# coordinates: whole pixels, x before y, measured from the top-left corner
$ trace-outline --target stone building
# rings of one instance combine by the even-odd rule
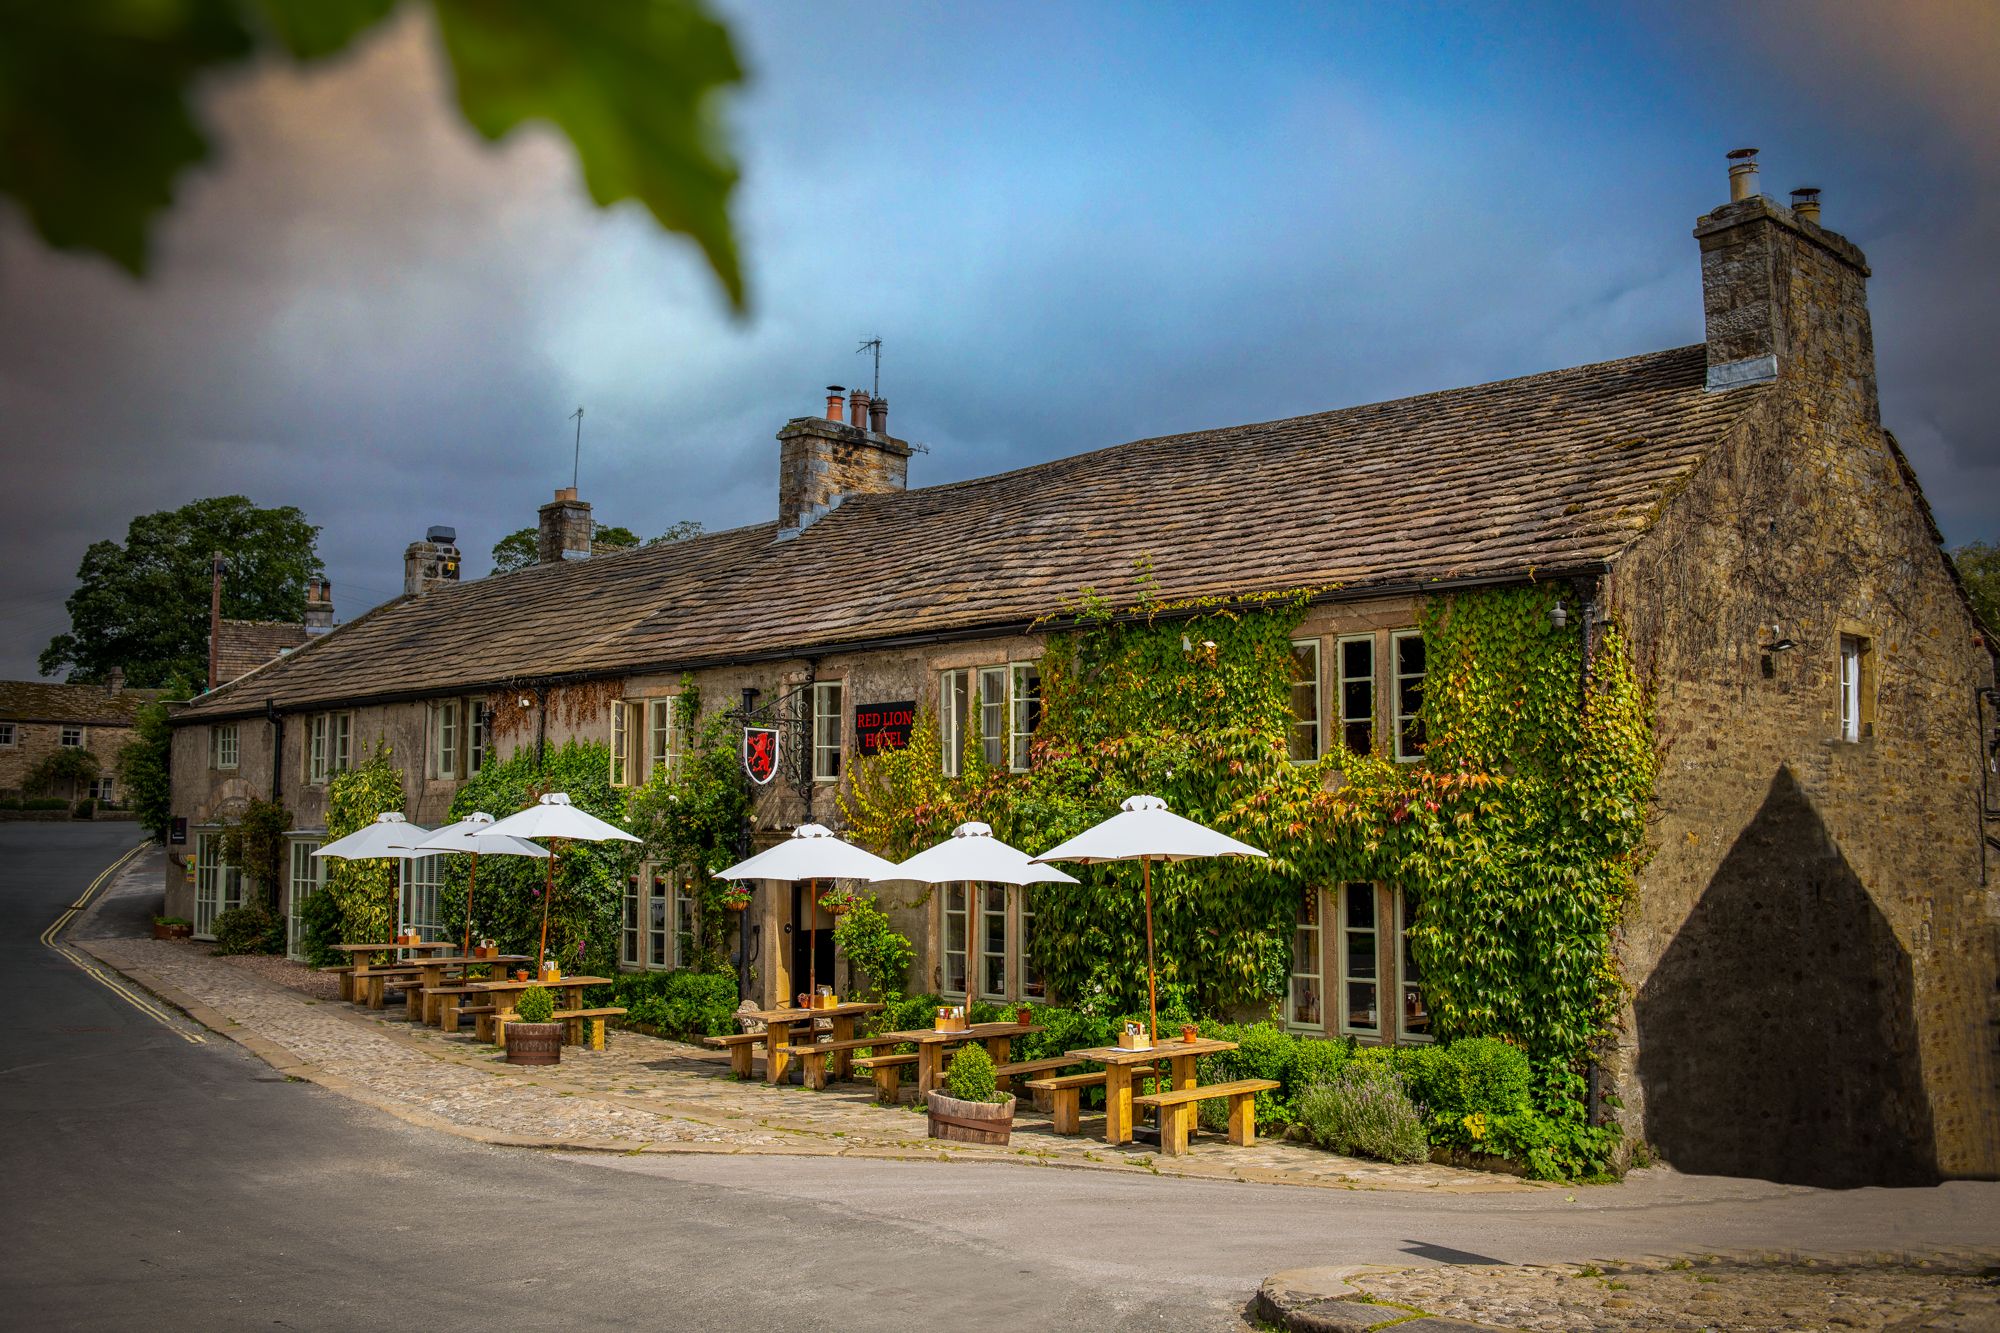
[[[0,681],[0,793],[20,796],[38,765],[62,748],[84,749],[98,760],[99,776],[71,788],[69,784],[49,794],[71,800],[89,797],[115,805],[118,799],[115,769],[118,750],[133,737],[139,708],[161,696],[162,690],[127,689],[117,675],[108,685],[68,684],[33,681]]]
[[[792,700],[803,713],[813,781],[765,789],[756,814],[760,839],[837,813],[833,798],[856,746],[856,711],[914,701],[945,717],[976,688],[996,762],[1025,765],[1038,711],[1039,619],[1086,586],[1114,604],[1138,599],[1137,561],[1168,600],[1320,587],[1299,630],[1298,734],[1312,755],[1349,745],[1421,763],[1422,599],[1463,590],[1554,580],[1574,589],[1583,632],[1615,616],[1655,697],[1660,764],[1650,849],[1620,951],[1632,998],[1604,1070],[1628,1128],[1683,1168],[1843,1183],[2000,1174],[1999,1000],[1988,735],[1996,665],[1902,453],[1879,419],[1862,253],[1820,224],[1816,196],[1767,200],[1746,157],[1731,167],[1731,201],[1696,222],[1707,338],[1695,346],[1300,418],[1137,441],[993,477],[907,491],[908,446],[887,433],[887,406],[857,394],[782,427],[777,521],[606,557],[587,557],[588,506],[568,492],[542,508],[541,564],[387,605],[197,703],[176,719],[175,808],[201,831],[251,791],[276,794],[309,830],[323,819],[326,778],[379,738],[405,760],[411,819],[436,822],[484,755],[578,737],[611,744],[616,780],[636,781],[675,752],[669,698],[691,677],[709,700]],[[1321,885],[1302,904],[1287,1023],[1367,1041],[1427,1040],[1421,982],[1401,938],[1414,905],[1390,883]],[[913,983],[998,999],[1036,994],[1028,917],[1018,896],[968,885],[928,896],[899,917],[920,947]],[[764,1003],[796,990],[813,906],[789,886],[765,885],[743,923]],[[674,966],[681,909],[673,875],[645,873],[627,906],[626,964]],[[173,878],[168,906],[201,920],[226,889]],[[232,735],[233,769],[213,764],[218,735]],[[406,912],[422,925],[424,894],[406,891]]]

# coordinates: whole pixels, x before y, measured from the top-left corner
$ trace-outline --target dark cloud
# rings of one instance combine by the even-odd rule
[[[1885,416],[1910,450],[1952,539],[2000,536],[1994,396],[1983,367],[2000,319],[1991,253],[1999,205],[1990,9],[1893,10],[1844,8],[1679,10],[1645,22],[1522,9],[1508,15],[1088,7],[911,10],[758,4],[730,11],[756,81],[731,112],[747,172],[740,210],[755,316],[732,320],[690,246],[659,234],[637,210],[589,208],[566,145],[544,133],[484,146],[456,120],[426,27],[410,20],[325,69],[262,68],[215,90],[207,105],[227,160],[189,180],[149,283],[135,286],[95,261],[48,255],[0,217],[0,426],[17,520],[0,530],[7,675],[31,674],[85,546],[142,512],[229,490],[308,509],[346,617],[399,589],[401,547],[436,521],[456,525],[479,573],[485,550],[570,477],[570,411],[586,406],[581,486],[603,519],[653,533],[684,517],[720,527],[771,516],[777,429],[829,382],[864,382],[858,340],[880,333],[896,430],[932,447],[911,469],[918,485],[976,475],[1144,435],[1300,413],[1698,341],[1702,330],[1692,220],[1723,197],[1722,151],[1746,140],[1764,147],[1768,187],[1825,186],[1828,223],[1869,250]]]

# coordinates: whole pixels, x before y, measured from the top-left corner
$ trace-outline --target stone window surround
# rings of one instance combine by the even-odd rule
[[[936,984],[940,997],[963,1003],[967,999],[965,986],[953,987],[949,954],[956,954],[976,992],[971,999],[994,1003],[1044,1002],[1047,998],[1045,986],[1032,976],[1027,946],[1033,912],[1027,896],[1034,891],[999,885],[958,883],[936,885],[933,893],[932,930],[938,949]],[[983,901],[989,893],[1000,895],[1003,930],[1004,983],[1001,992],[992,991],[985,986],[985,924],[991,905]],[[965,914],[965,942],[962,950],[951,950],[948,917],[957,914],[951,903],[953,889],[962,891],[961,903]]]
[[[608,722],[610,739],[610,785],[618,789],[643,785],[662,764],[670,767],[682,748],[676,709],[679,690],[665,693],[632,696],[613,701]]]
[[[62,724],[59,731],[59,745],[63,748],[84,748],[87,740],[87,728],[76,724]]]
[[[324,786],[334,776],[351,768],[353,748],[353,712],[344,710],[310,714],[307,722],[303,757],[304,781],[307,786]]]
[[[1350,881],[1312,888],[1318,910],[1318,984],[1320,1023],[1315,1025],[1290,1022],[1290,979],[1311,974],[1289,972],[1286,1025],[1292,1032],[1353,1038],[1363,1044],[1424,1043],[1432,1040],[1428,1032],[1413,1028],[1406,998],[1407,988],[1423,986],[1406,962],[1407,901],[1400,887],[1377,881]],[[1347,893],[1364,888],[1373,893],[1375,977],[1358,979],[1376,985],[1376,1025],[1370,1029],[1348,1023]],[[1384,1027],[1393,1002],[1395,1019],[1392,1029]]]
[[[1834,739],[1837,743],[1860,744],[1872,739],[1876,732],[1880,669],[1879,654],[1871,628],[1853,620],[1842,618],[1837,624],[1834,635],[1835,672]]]
[[[843,776],[847,735],[844,678],[813,680],[810,697],[810,731],[808,742],[811,748],[811,775],[815,784],[836,785]],[[822,739],[830,732],[831,740]],[[832,726],[823,725],[830,720]]]
[[[239,767],[240,755],[240,741],[237,723],[218,723],[210,729],[210,768],[223,771],[234,770]]]
[[[18,731],[17,724],[11,721],[0,722],[0,748],[13,748],[18,745]]]

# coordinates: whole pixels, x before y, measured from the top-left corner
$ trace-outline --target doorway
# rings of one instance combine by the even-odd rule
[[[807,991],[815,978],[819,985],[835,986],[835,954],[833,934],[834,917],[817,904],[809,881],[792,885],[791,994],[778,997],[781,1004],[791,1004],[798,994]]]

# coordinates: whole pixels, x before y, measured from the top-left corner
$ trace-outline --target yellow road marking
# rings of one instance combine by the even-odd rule
[[[142,841],[100,873],[86,889],[40,936],[40,942],[77,967],[93,980],[104,986],[130,1005],[158,1021],[190,1044],[202,1044],[206,1039],[177,1025],[171,1015],[147,999],[120,979],[114,977],[59,940],[59,936],[79,912],[87,908],[92,899],[113,875],[146,849],[149,844]]]

